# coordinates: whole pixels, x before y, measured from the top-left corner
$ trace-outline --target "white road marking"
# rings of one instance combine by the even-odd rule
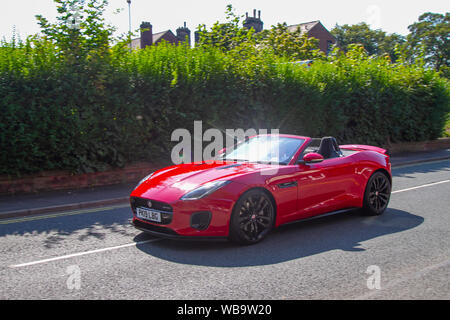
[[[60,260],[69,259],[75,257],[98,253],[115,250],[123,248],[135,246],[148,243],[155,242],[162,239],[153,239],[149,240],[140,242],[135,242],[119,246],[112,247],[83,252],[68,255],[57,257],[26,263],[14,265],[11,265],[10,268],[18,268],[41,264]],[[395,191],[391,192],[393,194],[417,189],[436,185],[445,183],[450,182],[450,180],[446,180],[437,182],[423,185]]]
[[[422,185],[414,187],[404,189],[395,191],[392,192],[392,194],[404,192],[421,188],[432,186],[436,185],[450,182],[450,180],[443,180],[445,181],[441,181],[433,183]]]
[[[148,240],[139,242],[135,242],[123,245],[106,248],[88,251],[71,254],[52,258],[35,261],[21,264],[13,265],[10,266],[10,268],[18,268],[30,266],[35,265],[42,264],[50,262],[78,257],[86,255],[98,253],[115,250],[145,244],[158,241],[162,239],[150,239],[152,240]]]

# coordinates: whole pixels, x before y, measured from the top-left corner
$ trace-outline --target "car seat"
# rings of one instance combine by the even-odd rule
[[[325,158],[323,159],[328,159],[337,158],[342,156],[342,153],[336,140],[334,137],[323,137],[318,152],[320,154]]]

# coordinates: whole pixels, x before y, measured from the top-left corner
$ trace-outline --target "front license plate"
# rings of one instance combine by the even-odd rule
[[[147,209],[141,208],[137,208],[136,211],[136,215],[138,218],[154,222],[161,222],[161,216],[160,212],[155,211]]]

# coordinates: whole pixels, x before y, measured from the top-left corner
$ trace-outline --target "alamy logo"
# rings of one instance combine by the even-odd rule
[[[207,161],[211,160],[219,162],[233,158],[244,161],[255,162],[261,161],[272,164],[279,164],[280,156],[286,157],[286,154],[280,154],[279,143],[279,129],[261,129],[257,130],[252,128],[247,130],[241,129],[230,129],[220,130],[215,128],[211,128],[203,132],[203,126],[202,121],[195,121],[193,136],[188,129],[177,129],[172,133],[171,142],[178,142],[173,148],[171,154],[171,159],[174,164]],[[259,142],[249,146],[244,146],[228,157],[223,158],[224,153],[230,154],[236,146],[236,142],[242,143],[250,138],[258,135],[265,136]],[[265,175],[275,174],[270,169],[261,173]],[[275,166],[272,170],[278,170]]]
[[[81,288],[81,271],[78,265],[73,265],[66,268],[66,272],[69,276],[66,282],[67,288],[70,290],[80,290]]]
[[[379,29],[382,27],[381,16],[381,10],[379,6],[375,5],[371,5],[367,7],[366,12],[367,16],[366,20],[372,29],[377,30],[375,29]]]
[[[366,273],[370,275],[367,280],[367,285],[368,289],[373,290],[380,290],[381,288],[381,271],[380,267],[375,265],[372,265],[367,268]]]

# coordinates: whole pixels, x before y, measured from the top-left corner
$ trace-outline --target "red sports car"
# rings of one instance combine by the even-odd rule
[[[380,215],[386,210],[390,198],[392,181],[390,159],[386,150],[377,147],[362,145],[338,145],[335,138],[327,137],[320,139],[289,135],[277,135],[276,144],[267,145],[272,135],[259,135],[250,138],[223,152],[219,157],[221,161],[206,161],[172,166],[158,171],[143,179],[132,193],[130,199],[133,215],[133,225],[140,230],[162,237],[175,238],[226,238],[242,244],[254,244],[264,239],[273,228],[291,222],[345,209],[360,208],[368,215]]]

